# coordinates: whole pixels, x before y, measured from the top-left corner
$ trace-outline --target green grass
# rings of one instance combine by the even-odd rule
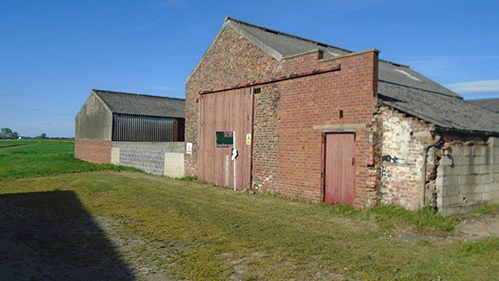
[[[18,146],[25,145],[29,143],[30,143],[30,141],[24,140],[0,140],[0,148],[3,148],[13,146]]]
[[[91,173],[65,174],[31,178],[7,178],[0,181],[0,194],[61,190],[70,190],[75,192],[86,211],[95,216],[108,216],[125,221],[129,230],[156,240],[177,241],[187,246],[187,250],[173,260],[181,269],[181,274],[196,280],[227,280],[234,271],[234,264],[244,265],[247,269],[241,278],[247,280],[259,279],[268,280],[324,280],[333,279],[331,273],[364,280],[496,280],[499,266],[499,238],[493,238],[471,242],[437,242],[425,239],[409,242],[398,239],[393,235],[395,230],[402,228],[430,232],[434,231],[447,232],[453,229],[460,217],[444,218],[429,211],[409,212],[396,207],[378,207],[365,211],[307,202],[302,200],[285,200],[277,196],[253,195],[247,192],[241,193],[197,182],[190,178],[182,181],[128,171],[100,171]],[[493,207],[480,212],[496,212],[497,208]],[[9,148],[24,151],[27,147]],[[5,166],[0,166],[0,174],[4,172]],[[46,152],[51,149],[41,144]],[[54,204],[61,204],[54,198]]]
[[[55,141],[51,140],[43,141],[1,141],[2,148],[0,148],[0,179],[7,178],[16,178],[42,176],[65,173],[85,172],[103,170],[115,170],[132,169],[108,164],[102,165],[85,162],[74,158],[74,142],[70,141]]]

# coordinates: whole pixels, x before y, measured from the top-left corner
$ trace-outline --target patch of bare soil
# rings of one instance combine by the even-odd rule
[[[485,214],[475,218],[467,219],[460,223],[456,228],[456,233],[468,239],[474,240],[494,236],[499,237],[499,214]]]
[[[393,234],[394,238],[408,242],[430,243],[447,244],[451,244],[457,241],[471,241],[490,237],[494,236],[499,238],[499,214],[495,213],[490,214],[484,214],[477,217],[469,218],[462,221],[455,229],[454,233],[444,233],[428,234],[409,231],[398,231]]]
[[[106,217],[94,217],[85,212],[74,195],[64,192],[46,192],[42,193],[9,194],[0,196],[0,264],[1,280],[177,280],[169,273],[178,269],[170,260],[187,249],[178,242],[152,240],[132,233],[126,229],[124,221]]]

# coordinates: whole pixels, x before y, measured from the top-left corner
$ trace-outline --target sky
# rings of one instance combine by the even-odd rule
[[[103,1],[46,1],[2,0],[0,4],[0,127],[8,127],[24,136],[35,136],[45,132],[49,137],[74,137],[74,118],[90,94],[92,89],[99,89],[185,98],[184,81],[207,49],[222,25],[226,16],[355,51],[377,48],[381,51],[380,58],[408,65],[413,69],[462,95],[466,99],[499,98],[499,1],[388,0],[306,1],[205,1],[183,0]]]

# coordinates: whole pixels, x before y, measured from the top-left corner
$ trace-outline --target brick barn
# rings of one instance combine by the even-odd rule
[[[177,176],[183,176],[183,145],[185,126],[184,112],[185,108],[185,100],[174,98],[98,90],[92,90],[91,94],[76,116],[75,137],[75,157],[84,160],[97,163],[111,163],[137,167],[151,173],[160,174],[167,174],[165,158],[169,155],[176,157],[181,154],[181,173],[171,174]]]
[[[355,52],[236,20],[227,17],[220,31],[186,81],[186,142],[193,150],[187,152],[185,160],[186,174],[217,185],[240,190],[252,189],[264,192],[276,192],[289,197],[300,197],[320,202],[346,204],[364,208],[380,203],[400,205],[408,209],[416,209],[424,205],[431,205],[446,215],[467,210],[488,202],[499,202],[499,128],[499,115],[465,101],[457,94],[403,65],[379,59],[377,49]],[[234,144],[238,154],[232,162],[231,149]]]

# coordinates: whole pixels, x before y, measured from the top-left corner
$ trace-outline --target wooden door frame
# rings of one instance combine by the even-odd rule
[[[355,173],[353,179],[354,183],[354,192],[356,195],[356,169],[357,163],[356,154],[357,150],[356,135],[356,130],[340,130],[338,131],[323,131],[322,134],[322,168],[321,166],[322,171],[321,176],[322,176],[321,201],[325,204],[326,194],[325,192],[326,188],[326,156],[327,140],[327,136],[331,134],[353,134],[354,142],[354,158],[355,156],[354,173]],[[354,204],[355,202],[355,195],[354,197]]]

